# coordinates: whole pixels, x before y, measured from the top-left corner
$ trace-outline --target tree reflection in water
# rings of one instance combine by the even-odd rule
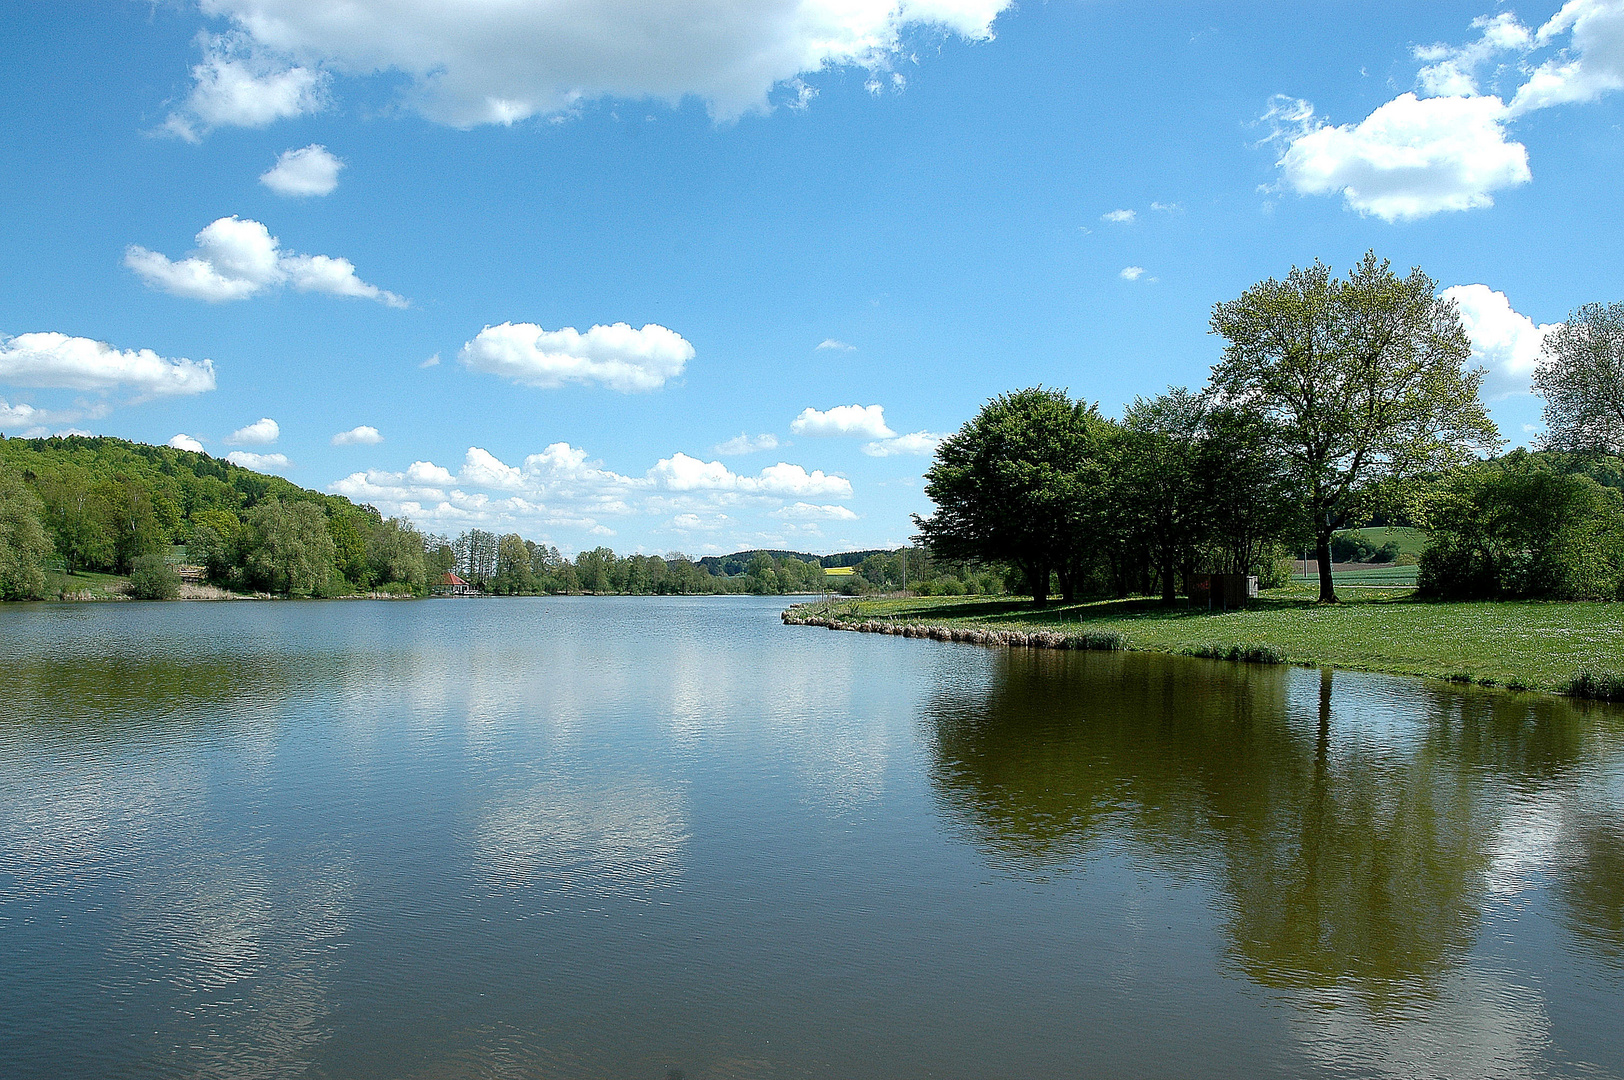
[[[1234,959],[1252,980],[1275,988],[1352,992],[1377,1011],[1433,992],[1476,941],[1489,894],[1520,888],[1508,875],[1528,875],[1557,892],[1581,945],[1605,963],[1618,963],[1624,881],[1619,779],[1624,752],[1619,713],[1541,695],[1512,695],[1422,682],[1126,654],[1011,652],[983,696],[939,695],[927,703],[934,783],[947,816],[995,867],[1039,878],[1086,870],[1091,853],[1116,850],[1145,854],[1158,869],[1212,881]],[[1557,828],[1550,835],[1520,828],[1520,808],[1542,802],[1557,807]]]

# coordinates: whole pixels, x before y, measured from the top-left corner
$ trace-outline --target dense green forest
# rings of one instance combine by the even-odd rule
[[[369,593],[424,594],[449,571],[486,594],[627,593],[637,594],[798,593],[824,590],[824,562],[857,570],[831,583],[849,594],[896,588],[905,575],[925,592],[995,592],[1003,589],[1003,574],[962,563],[938,565],[920,552],[854,552],[825,557],[791,551],[747,551],[695,560],[683,554],[621,556],[603,546],[566,559],[555,547],[474,528],[454,537],[421,533],[405,519],[384,518],[376,509],[230,464],[206,454],[106,437],[70,436],[46,439],[0,439],[0,599],[29,599],[74,592],[73,581],[94,574],[128,575],[133,595],[155,598],[178,596],[182,588],[176,553],[210,584],[230,591],[328,597]]]

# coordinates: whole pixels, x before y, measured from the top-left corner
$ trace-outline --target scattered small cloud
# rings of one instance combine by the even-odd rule
[[[329,152],[322,144],[312,144],[303,148],[284,151],[270,170],[260,176],[260,182],[280,195],[292,197],[324,196],[331,193],[337,187],[339,171],[345,167],[345,163]]]
[[[1149,205],[1153,211],[1162,212],[1174,212],[1181,209],[1181,205],[1177,203],[1165,203],[1154,201]]]
[[[712,447],[712,452],[719,456],[740,456],[752,453],[777,449],[781,446],[780,441],[773,433],[764,433],[754,436],[741,432],[738,436]]]
[[[774,512],[774,516],[795,520],[831,520],[852,521],[858,519],[858,515],[847,507],[836,504],[821,505],[804,502],[797,502],[791,505],[787,505]]]
[[[200,453],[204,452],[204,446],[196,437],[182,433],[177,433],[168,440],[167,445],[182,450]]]
[[[895,434],[884,421],[884,407],[879,405],[854,405],[837,406],[824,412],[808,406],[791,422],[790,429],[794,435],[821,437],[848,436],[875,439],[893,438]]]
[[[887,457],[904,455],[923,456],[932,456],[942,441],[946,439],[947,435],[927,431],[926,430],[867,443],[862,449],[866,455],[874,457]]]
[[[436,352],[426,359],[417,365],[421,369],[425,369],[437,366],[441,363],[440,353]]]
[[[1137,281],[1145,272],[1144,268],[1139,266],[1129,266],[1122,269],[1119,273],[1119,277],[1128,281]]]
[[[1136,220],[1137,214],[1133,209],[1118,209],[1102,214],[1100,220],[1119,224],[1131,224]]]
[[[359,279],[349,259],[319,255],[310,256],[285,251],[262,223],[233,216],[217,219],[195,235],[196,248],[189,256],[177,261],[135,244],[126,249],[124,263],[150,286],[177,296],[211,302],[242,300],[266,290],[287,285],[299,291],[369,299],[397,308],[409,307],[408,300]]]
[[[49,430],[48,425],[61,423],[83,418],[83,410],[62,411],[42,409],[23,402],[12,404],[0,398],[0,431],[10,431],[26,438],[43,437]]]
[[[290,465],[290,461],[284,454],[278,453],[263,454],[241,451],[228,452],[226,459],[229,463],[261,473],[278,473],[286,470]]]
[[[215,390],[215,376],[212,361],[161,357],[150,349],[120,350],[107,343],[53,332],[21,334],[11,338],[0,337],[0,383],[29,387],[107,392],[129,388],[141,398],[191,395]]]
[[[205,35],[199,35],[198,42],[204,53],[203,60],[192,68],[193,88],[184,103],[166,119],[161,132],[196,143],[213,128],[228,126],[259,128],[281,119],[319,111],[327,106],[328,76],[323,72],[289,62],[262,47],[245,34]]]
[[[279,426],[274,419],[266,417],[235,431],[225,440],[228,445],[270,445],[276,442],[280,434]]]
[[[383,438],[377,428],[371,426],[361,425],[347,431],[335,434],[330,441],[333,446],[361,445],[374,445],[384,442]]]
[[[611,325],[594,325],[584,334],[571,327],[552,332],[530,323],[509,323],[486,327],[459,353],[459,361],[470,369],[502,376],[522,384],[550,390],[568,383],[598,383],[623,393],[659,390],[669,380],[682,374],[695,352],[693,346],[673,330],[651,323],[637,330],[624,322]]]
[[[820,350],[855,351],[855,346],[833,338],[828,338],[819,343],[815,348]]]

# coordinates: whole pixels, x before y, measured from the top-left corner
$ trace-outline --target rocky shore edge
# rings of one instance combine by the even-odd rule
[[[1123,636],[1114,632],[1089,632],[1023,631],[935,624],[903,623],[880,620],[845,620],[807,613],[799,604],[782,611],[781,620],[788,625],[817,626],[832,630],[872,633],[999,647],[1095,651],[1120,651],[1128,648]]]

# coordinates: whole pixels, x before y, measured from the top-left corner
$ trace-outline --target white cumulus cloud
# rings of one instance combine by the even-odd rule
[[[851,484],[845,478],[817,471],[809,472],[800,465],[781,462],[763,469],[756,477],[735,474],[719,461],[705,462],[677,452],[669,458],[660,460],[646,475],[657,487],[672,491],[723,491],[786,496],[849,496],[852,492]]]
[[[1137,281],[1145,272],[1144,268],[1139,266],[1131,266],[1123,268],[1119,273],[1119,277],[1128,281]]]
[[[168,440],[167,445],[174,448],[200,453],[205,451],[203,445],[197,438],[184,433],[177,433]]]
[[[865,454],[875,457],[886,457],[903,455],[924,456],[932,456],[947,435],[925,431],[913,433],[867,443],[862,449]]]
[[[1013,0],[753,0],[744,4],[708,0],[573,0],[569,3],[428,3],[400,0],[201,0],[205,14],[229,19],[236,33],[208,40],[208,57],[193,73],[197,86],[172,125],[181,133],[225,123],[256,123],[321,107],[326,70],[346,75],[395,74],[406,76],[405,104],[434,120],[462,127],[512,123],[535,115],[566,113],[595,98],[701,100],[718,120],[768,109],[775,89],[792,106],[804,108],[816,92],[800,77],[842,65],[865,66],[879,76],[906,52],[908,36],[922,31],[979,41],[992,39],[994,20]]]
[[[778,439],[773,433],[765,433],[754,436],[742,432],[737,436],[713,447],[713,452],[719,456],[740,456],[752,453],[777,449],[781,445]]]
[[[505,377],[519,383],[542,388],[557,388],[568,382],[601,384],[623,393],[653,391],[681,374],[694,355],[694,347],[674,331],[653,323],[636,330],[628,324],[594,325],[584,334],[571,327],[551,332],[531,323],[507,323],[486,327],[460,351],[459,360],[468,368]]]
[[[854,351],[856,347],[840,340],[831,338],[827,338],[820,342],[814,349],[819,350]]]
[[[1489,371],[1485,391],[1496,398],[1527,392],[1545,337],[1560,324],[1536,324],[1528,317],[1514,310],[1505,294],[1482,284],[1468,284],[1443,290],[1442,297],[1457,303],[1463,326],[1472,342],[1474,360]]]
[[[290,465],[289,459],[281,453],[262,454],[242,451],[233,451],[228,453],[226,459],[229,463],[258,472],[267,473],[277,473],[285,471]]]
[[[279,424],[273,419],[266,417],[233,432],[225,441],[231,445],[269,445],[276,442],[280,435]]]
[[[1121,224],[1132,224],[1136,219],[1136,212],[1131,209],[1117,209],[1101,215],[1101,220]]]
[[[327,74],[268,53],[244,33],[200,36],[199,42],[204,52],[203,60],[192,69],[193,87],[183,104],[166,119],[164,131],[195,143],[212,128],[224,126],[263,127],[275,121],[321,110],[326,104]]]
[[[339,171],[345,167],[344,163],[320,144],[312,144],[303,148],[284,151],[272,168],[260,176],[260,182],[278,194],[292,197],[323,196],[331,193],[337,187]]]
[[[1507,108],[1496,96],[1420,98],[1407,92],[1383,105],[1357,125],[1336,126],[1303,117],[1303,131],[1290,141],[1277,163],[1285,183],[1301,195],[1341,194],[1351,209],[1392,222],[1493,205],[1492,192],[1528,182],[1531,178],[1525,146],[1509,140],[1505,127]]]
[[[791,432],[796,435],[821,437],[846,436],[874,439],[894,438],[895,433],[887,425],[884,418],[884,407],[879,405],[854,405],[840,405],[823,412],[808,406],[791,422]]]
[[[0,338],[0,381],[18,386],[108,392],[125,387],[141,397],[192,395],[216,389],[212,361],[161,357],[150,349],[120,350],[104,342],[52,332],[21,334],[11,338]]]
[[[349,445],[375,445],[383,442],[383,437],[376,427],[361,425],[347,431],[338,433],[333,436],[331,442],[334,446]]]
[[[296,290],[370,299],[398,308],[409,306],[404,298],[360,280],[348,259],[318,255],[310,256],[285,251],[262,223],[234,216],[217,219],[195,235],[196,251],[178,261],[135,244],[127,248],[124,263],[149,285],[178,296],[214,302],[241,300],[271,288],[289,285]]]
[[[1571,46],[1539,66],[1514,96],[1509,107],[1514,115],[1563,103],[1591,101],[1607,93],[1624,88],[1624,0],[1570,0],[1536,33],[1537,44],[1546,46],[1560,35],[1571,33]]]
[[[1414,48],[1414,57],[1423,63],[1416,78],[1420,94],[1406,93],[1383,105],[1357,125],[1333,126],[1315,115],[1308,103],[1279,95],[1263,118],[1285,149],[1277,162],[1284,184],[1300,194],[1341,194],[1350,208],[1391,221],[1416,219],[1437,213],[1492,206],[1493,193],[1531,180],[1526,147],[1508,137],[1507,125],[1532,111],[1569,103],[1590,101],[1624,88],[1624,0],[1570,0],[1536,32],[1525,26],[1509,11],[1473,21],[1480,37],[1464,45],[1434,44]],[[1484,82],[1499,83],[1514,76],[1522,81],[1508,97],[1482,92]],[[1557,52],[1536,64],[1533,54],[1553,47]]]

